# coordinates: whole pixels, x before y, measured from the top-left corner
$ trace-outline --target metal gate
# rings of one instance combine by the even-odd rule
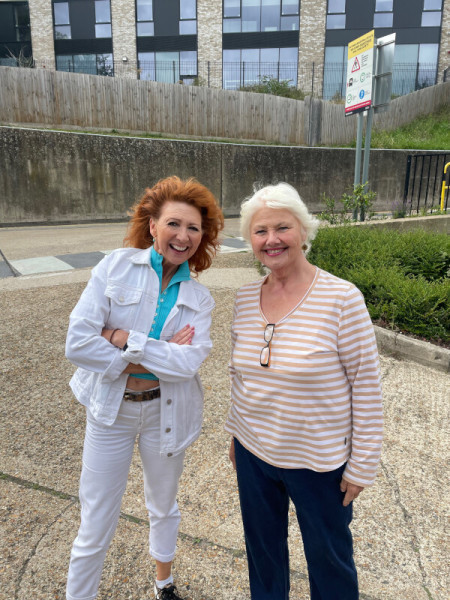
[[[442,210],[446,212],[450,207],[449,181],[450,177],[450,153],[427,153],[421,154],[408,155],[407,160],[403,205],[404,213],[409,214],[434,214]]]

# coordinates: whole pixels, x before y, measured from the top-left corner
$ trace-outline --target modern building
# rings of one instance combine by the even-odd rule
[[[235,89],[258,82],[264,76],[284,80],[306,92],[329,98],[344,95],[348,43],[374,28],[376,39],[396,32],[396,42],[393,93],[403,94],[442,80],[450,58],[450,0],[28,0],[0,0],[0,65],[21,65],[60,70],[188,84],[194,83],[227,89]]]

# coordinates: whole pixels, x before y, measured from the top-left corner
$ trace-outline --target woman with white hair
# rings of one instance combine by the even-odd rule
[[[259,190],[241,206],[241,233],[251,244],[256,258],[271,271],[264,279],[243,286],[236,295],[232,328],[231,385],[231,406],[225,429],[232,435],[230,457],[237,474],[248,561],[252,600],[284,600],[289,598],[288,512],[289,500],[294,503],[305,549],[312,600],[357,600],[358,584],[349,525],[352,518],[352,503],[364,488],[374,482],[379,461],[382,436],[382,413],[378,353],[372,324],[361,293],[354,285],[320,269],[308,262],[306,255],[317,232],[318,222],[309,212],[295,189],[284,182]]]

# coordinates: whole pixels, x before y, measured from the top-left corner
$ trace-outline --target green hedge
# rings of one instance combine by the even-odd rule
[[[434,341],[450,342],[450,238],[443,234],[431,234],[421,230],[405,233],[370,226],[343,226],[321,229],[313,243],[308,259],[314,264],[342,278],[353,282],[363,293],[372,319],[398,330],[413,334]]]

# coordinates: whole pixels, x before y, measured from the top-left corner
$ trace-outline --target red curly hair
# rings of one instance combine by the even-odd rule
[[[176,176],[171,176],[161,180],[151,188],[147,188],[144,194],[131,208],[129,214],[131,218],[124,242],[125,246],[144,249],[153,245],[153,239],[150,233],[149,224],[150,217],[157,220],[166,201],[182,202],[197,208],[201,214],[202,224],[202,239],[196,252],[189,260],[190,270],[197,274],[209,268],[216,253],[219,245],[218,235],[224,227],[224,217],[215,197],[210,190],[201,184],[194,178],[183,180]]]

